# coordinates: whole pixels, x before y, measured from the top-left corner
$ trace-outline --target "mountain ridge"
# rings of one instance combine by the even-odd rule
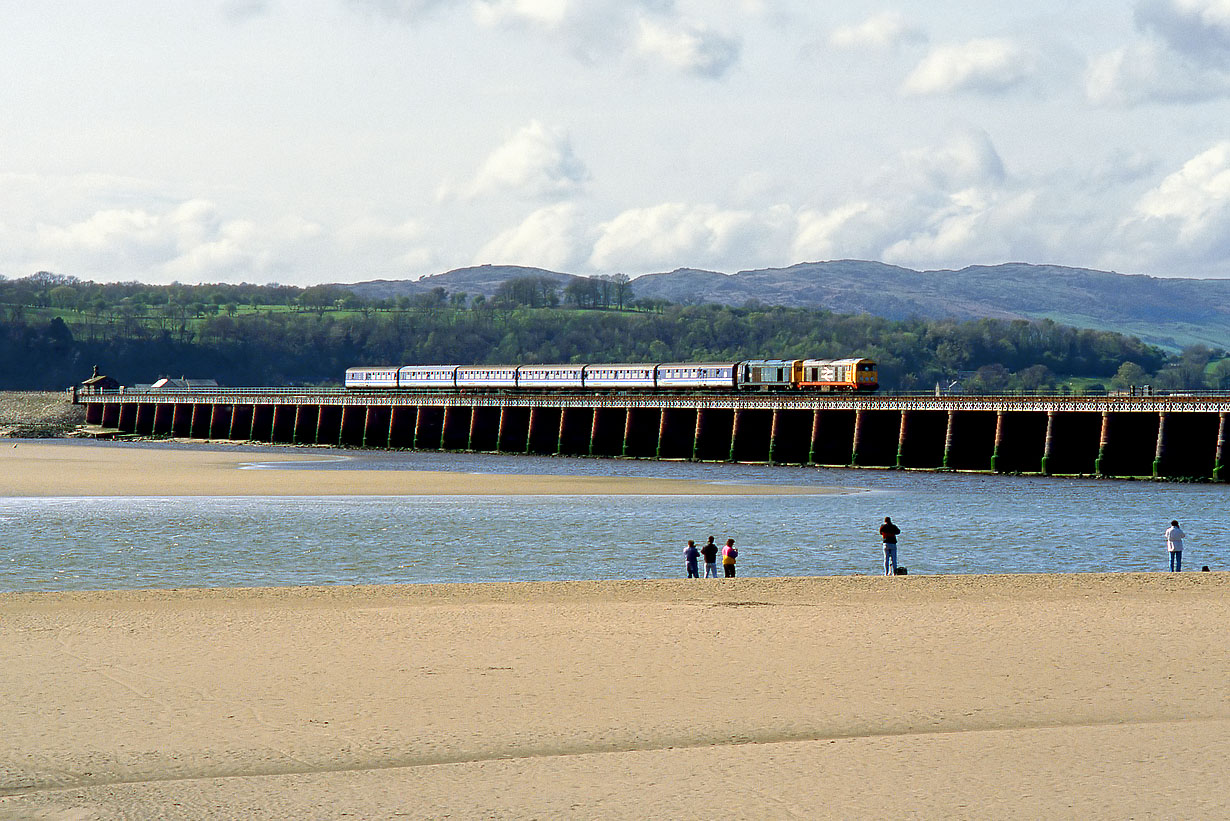
[[[890,319],[922,318],[1051,320],[1081,327],[1118,331],[1173,350],[1196,343],[1230,350],[1230,279],[1165,278],[1066,266],[1015,262],[922,271],[880,262],[848,259],[798,263],[787,267],[744,270],[731,274],[692,268],[641,275],[632,280],[633,296],[690,304],[710,302],[739,306],[754,301],[767,305],[823,309],[838,313],[867,313]],[[422,293],[438,287],[491,297],[504,280],[525,276],[544,276],[565,285],[579,275],[521,266],[486,265],[462,268],[414,280],[385,280],[337,285],[373,300]]]

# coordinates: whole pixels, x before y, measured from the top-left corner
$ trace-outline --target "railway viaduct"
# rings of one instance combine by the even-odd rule
[[[72,401],[86,405],[86,423],[125,434],[265,443],[394,449],[461,451],[1015,473],[1230,480],[1226,442],[1230,397],[1176,396],[1057,397],[762,394],[754,395],[646,395],[355,392],[338,389],[196,389],[181,391],[73,391]]]

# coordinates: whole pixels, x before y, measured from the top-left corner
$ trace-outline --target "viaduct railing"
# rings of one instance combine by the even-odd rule
[[[194,389],[177,391],[73,392],[73,400],[86,406],[87,423],[129,435],[398,449],[469,451],[1000,472],[1226,480],[1228,396],[993,396],[757,394],[554,394],[348,391],[341,389]]]

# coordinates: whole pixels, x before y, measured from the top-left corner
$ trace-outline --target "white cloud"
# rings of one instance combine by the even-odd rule
[[[1048,186],[1011,177],[987,134],[969,130],[940,145],[902,152],[883,174],[847,200],[803,208],[788,205],[735,209],[712,203],[670,202],[627,209],[593,226],[575,208],[565,205],[543,210],[486,246],[478,262],[510,261],[554,268],[571,259],[574,271],[646,273],[686,266],[728,271],[793,264],[798,261],[839,258],[870,258],[918,267],[954,267],[977,261],[1038,258],[1069,260],[1072,253],[1087,254],[1098,248],[1114,222],[1087,211],[1090,202],[1105,202],[1105,197],[1079,197],[1088,181],[1063,174],[1049,186],[1067,185],[1065,191],[1043,195]]]
[[[682,14],[672,0],[487,0],[475,0],[474,11],[475,21],[484,26],[537,30],[557,39],[583,60],[596,64],[627,53],[635,53],[649,57],[678,71],[713,78],[724,76],[739,59],[739,39],[717,32],[704,22]]]
[[[122,264],[137,265],[139,270],[156,261],[163,261],[174,253],[175,240],[165,229],[165,224],[158,216],[141,209],[109,209],[97,212],[85,220],[65,226],[41,224],[37,228],[39,246],[46,251],[86,254],[106,261],[107,265]]]
[[[1230,73],[1220,70],[1197,65],[1155,41],[1145,40],[1091,59],[1085,75],[1085,95],[1093,105],[1112,107],[1130,107],[1146,103],[1174,104],[1205,101],[1230,96]]]
[[[1230,96],[1230,0],[1146,0],[1137,5],[1135,21],[1143,36],[1120,48],[1095,56],[1089,60],[1085,76],[1085,97],[1096,106],[1131,107],[1146,103],[1176,104],[1205,101]]]
[[[221,12],[226,19],[235,22],[240,22],[263,15],[268,12],[271,6],[271,0],[224,0],[221,5]]]
[[[397,223],[373,217],[365,217],[353,221],[341,227],[337,232],[338,239],[346,246],[355,250],[359,250],[373,243],[403,245],[421,240],[425,233],[423,226],[417,220],[409,220]]]
[[[0,274],[16,278],[41,269],[103,281],[134,280],[151,282],[278,281],[295,284],[386,276],[415,276],[434,272],[441,256],[429,242],[436,237],[421,220],[391,220],[374,216],[337,214],[327,222],[260,206],[246,208],[201,197],[177,199],[155,181],[96,173],[56,176],[0,173]]]
[[[679,70],[711,78],[718,78],[726,74],[738,60],[740,49],[737,39],[723,36],[697,24],[667,23],[650,19],[641,19],[637,36],[637,48],[644,54],[655,56]]]
[[[642,272],[680,267],[749,266],[780,263],[780,249],[788,245],[794,230],[794,220],[789,208],[777,207],[758,212],[724,209],[712,204],[697,205],[677,202],[627,210],[601,226],[588,263],[593,269],[608,271],[620,270]]]
[[[562,133],[548,128],[536,120],[526,125],[487,157],[468,189],[469,197],[496,192],[508,192],[518,196],[530,198],[552,198],[570,195],[578,191],[589,176],[586,167],[575,154],[567,137]]]
[[[498,264],[521,265],[564,271],[574,270],[582,263],[584,256],[585,231],[578,206],[571,203],[562,203],[541,208],[534,212],[519,225],[501,233],[482,247],[474,258],[473,264]]]
[[[1137,5],[1135,17],[1139,28],[1157,35],[1175,50],[1199,62],[1223,65],[1230,61],[1230,2],[1226,0],[1144,0]]]
[[[903,152],[899,168],[893,169],[889,174],[908,189],[937,191],[945,194],[973,187],[993,186],[1002,183],[1006,174],[1003,162],[989,136],[983,131],[966,129],[957,132],[944,144]]]
[[[909,236],[892,244],[883,251],[881,258],[886,262],[918,266],[949,266],[956,260],[1002,261],[1015,258],[1019,242],[1018,231],[1021,225],[1028,225],[1039,217],[1035,195],[1028,191],[1017,193],[968,189],[950,195],[944,205],[924,215]]]
[[[877,226],[884,223],[884,215],[866,201],[856,201],[837,206],[826,211],[808,209],[798,214],[796,234],[791,247],[792,259],[796,261],[815,261],[844,257],[876,256],[880,249],[876,246],[875,237],[880,232]]]
[[[352,5],[360,9],[381,15],[396,21],[406,23],[416,23],[422,20],[437,10],[451,6],[459,5],[463,0],[346,0]]]
[[[232,221],[220,227],[211,235],[194,244],[179,247],[175,256],[164,263],[161,267],[163,274],[175,280],[202,281],[224,277],[242,276],[243,272],[263,269],[262,254],[254,250],[256,229],[252,223],[245,221]]]
[[[896,48],[904,44],[926,42],[926,36],[921,30],[909,24],[904,16],[896,12],[883,12],[867,19],[861,23],[837,28],[830,34],[829,43],[836,47],[846,49],[862,49],[866,48],[883,49]]]
[[[1018,86],[1035,72],[1034,56],[1012,40],[1000,38],[974,39],[963,44],[934,47],[905,80],[903,91],[908,94],[926,95],[951,93],[960,91],[999,92]]]
[[[224,219],[212,202],[191,199],[161,213],[142,209],[103,209],[80,221],[62,225],[39,223],[34,230],[34,241],[40,258],[54,260],[54,269],[84,276],[159,281],[182,279],[190,281],[244,277],[249,279],[271,270],[268,264],[277,251],[300,247],[321,237],[321,225],[298,218],[284,218],[262,227],[243,219]]]
[[[490,26],[520,23],[528,23],[552,29],[560,27],[568,18],[572,3],[568,0],[478,0],[475,5],[475,17],[481,24]]]
[[[1126,233],[1145,239],[1151,245],[1173,244],[1187,254],[1204,257],[1214,248],[1220,253],[1230,244],[1230,141],[1224,141],[1210,148],[1185,163],[1181,169],[1165,177],[1159,185],[1142,196],[1136,205],[1135,213],[1125,226]],[[1217,260],[1223,267],[1225,260]]]
[[[1021,182],[1010,179],[993,144],[984,132],[972,131],[956,135],[945,144],[902,152],[877,181],[861,192],[860,198],[825,208],[800,211],[793,252],[796,259],[869,258],[915,267],[944,266],[963,260],[1001,260],[1029,241],[1030,233],[1046,230],[1046,212],[1037,205],[1035,192]]]
[[[341,226],[334,234],[334,239],[342,258],[380,261],[380,268],[403,274],[411,273],[434,272],[430,268],[439,261],[437,253],[427,245],[430,235],[424,225],[418,220],[408,220],[397,222],[369,216],[357,219]]]

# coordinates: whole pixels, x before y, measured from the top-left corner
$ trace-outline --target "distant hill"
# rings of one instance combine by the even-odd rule
[[[894,319],[912,317],[966,319],[984,317],[1034,319],[1047,318],[1070,325],[1121,332],[1172,349],[1196,343],[1230,350],[1230,280],[1160,278],[1050,265],[1014,263],[949,270],[921,271],[869,261],[840,260],[726,274],[689,268],[640,276],[632,281],[635,298],[660,298],[681,303],[713,302],[740,306],[752,300],[771,305],[820,308],[842,313],[868,313]],[[414,281],[361,283],[342,286],[370,299],[418,293],[437,287],[490,296],[506,278],[547,275],[565,285],[574,275],[516,266],[481,266],[452,271]]]
[[[336,287],[348,289],[359,296],[374,300],[426,293],[437,287],[443,287],[451,293],[462,292],[472,295],[493,296],[501,284],[506,280],[533,276],[550,278],[559,281],[561,288],[577,276],[532,267],[483,265],[452,270],[445,273],[423,277],[418,280],[377,280],[351,284],[340,284]]]

